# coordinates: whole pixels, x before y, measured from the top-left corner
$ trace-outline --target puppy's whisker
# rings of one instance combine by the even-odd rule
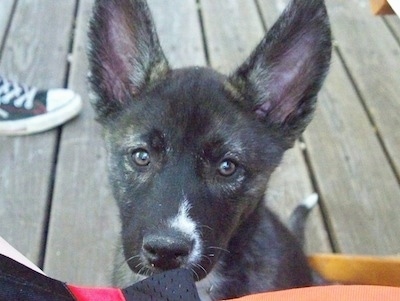
[[[205,258],[210,262],[208,263],[212,264],[212,261],[209,257],[209,256],[203,255],[201,255],[201,258]],[[213,256],[210,256],[211,257],[215,256],[214,255],[215,254],[210,254]]]
[[[151,275],[151,271],[145,266],[143,265],[139,270],[139,272],[137,273],[147,276],[145,277],[149,277]]]
[[[200,225],[199,228],[205,228],[211,231],[212,231],[214,230],[210,227],[206,225]]]
[[[122,270],[123,268],[127,263],[128,266],[130,261],[135,259],[136,258],[140,257],[140,255],[136,255],[132,256],[127,259],[122,260],[118,265],[117,263],[116,270]]]
[[[137,268],[141,266],[143,266],[143,263],[140,262],[134,267]]]
[[[231,253],[230,251],[224,248],[220,247],[213,246],[209,246],[208,249],[214,249],[216,250],[225,252],[229,254]]]
[[[191,271],[195,276],[197,280],[195,281],[199,281],[200,279],[200,278],[196,271],[192,268],[190,269]]]
[[[145,268],[145,272],[146,270],[145,274],[147,277],[151,276],[153,273],[149,268]]]
[[[196,264],[196,266],[202,270],[202,272],[203,270],[206,276],[208,274],[205,268],[200,264]]]
[[[132,256],[125,260],[126,263],[129,263],[129,261],[133,260],[140,257],[139,253],[138,255],[136,255]]]

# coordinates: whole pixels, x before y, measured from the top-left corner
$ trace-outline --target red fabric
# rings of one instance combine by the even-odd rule
[[[363,286],[357,285],[347,285],[349,286],[340,285],[336,286],[328,286],[314,287],[295,289],[273,292],[257,294],[230,300],[233,301],[285,301],[289,300],[304,301],[378,301],[400,301],[400,288],[380,286],[371,286],[367,285]]]
[[[68,286],[69,289],[78,301],[125,301],[125,298],[120,289],[110,288],[97,288],[81,287],[69,285]]]

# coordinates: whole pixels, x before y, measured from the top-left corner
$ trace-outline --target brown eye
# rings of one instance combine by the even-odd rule
[[[226,159],[221,162],[218,168],[218,171],[220,175],[227,177],[231,176],[236,172],[237,166],[232,160]]]
[[[150,155],[146,150],[142,149],[137,149],[132,152],[132,159],[136,165],[137,164],[139,166],[146,166],[150,164]]]

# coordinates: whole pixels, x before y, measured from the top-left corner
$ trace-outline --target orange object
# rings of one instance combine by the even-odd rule
[[[355,286],[352,285],[348,286],[328,286],[314,287],[295,289],[273,292],[251,295],[245,297],[231,300],[238,301],[286,301],[290,300],[303,301],[379,301],[396,301],[400,300],[400,288],[379,286]]]
[[[311,266],[328,280],[339,283],[348,284],[380,285],[385,286],[395,286],[400,287],[400,257],[389,257],[367,256],[352,255],[332,254],[317,254],[309,257],[309,261]]]
[[[386,0],[370,0],[372,10],[375,15],[389,14],[393,14],[394,12],[390,5],[389,4]]]
[[[317,271],[327,279],[335,283],[346,284],[349,285],[333,285],[302,288],[271,292],[251,295],[231,300],[232,301],[285,301],[289,300],[304,301],[374,301],[378,300],[391,301],[396,301],[400,300],[400,257],[389,257],[367,256],[335,254],[315,254],[309,257],[310,266]]]

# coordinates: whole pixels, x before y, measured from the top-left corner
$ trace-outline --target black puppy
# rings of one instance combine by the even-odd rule
[[[98,0],[95,4],[89,35],[91,43],[89,52],[91,85],[95,98],[93,102],[99,121],[103,127],[109,158],[109,176],[119,208],[122,225],[122,243],[125,259],[133,274],[149,275],[161,271],[182,267],[190,269],[196,278],[203,300],[225,299],[256,292],[312,285],[314,280],[298,240],[264,205],[265,189],[271,174],[280,162],[285,150],[291,147],[310,121],[316,103],[316,99],[330,64],[331,42],[329,22],[323,0],[293,0],[248,59],[228,77],[208,68],[196,67],[172,70],[163,54],[147,4],[144,0]]]

